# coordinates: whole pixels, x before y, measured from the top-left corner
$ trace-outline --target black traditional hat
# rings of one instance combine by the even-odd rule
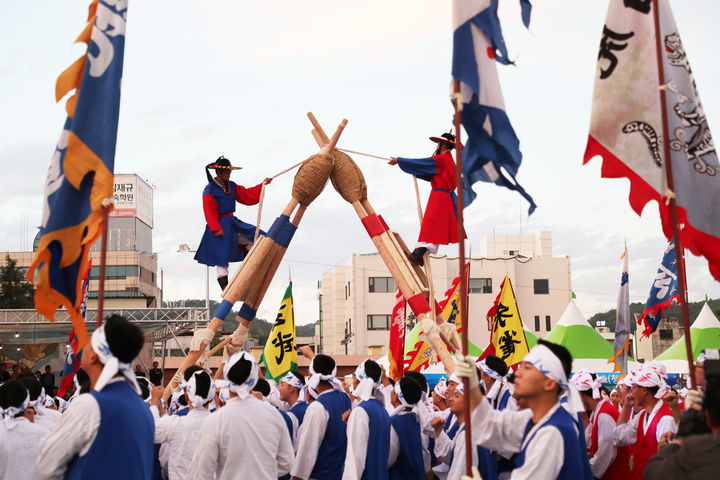
[[[449,132],[443,134],[439,137],[430,137],[429,139],[434,142],[439,144],[444,143],[448,145],[451,149],[455,147],[456,140],[454,135]]]
[[[232,166],[230,160],[221,155],[216,161],[209,164],[205,167],[207,177],[209,182],[212,182],[212,176],[210,173],[210,169],[222,169],[237,170],[243,167],[238,167]]]

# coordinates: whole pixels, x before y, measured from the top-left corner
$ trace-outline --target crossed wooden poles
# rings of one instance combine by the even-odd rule
[[[349,156],[334,148],[348,120],[342,121],[330,139],[311,112],[307,114],[313,126],[312,134],[321,149],[319,153],[310,157],[303,162],[294,180],[291,200],[265,235],[259,235],[242,264],[222,293],[223,300],[215,311],[206,331],[216,333],[227,315],[238,300],[244,302],[236,318],[239,323],[237,330],[206,355],[211,355],[227,344],[234,350],[240,349],[246,339],[248,329],[280,264],[307,207],[322,191],[329,178],[340,195],[352,205],[413,312],[420,323],[424,333],[424,338],[432,347],[448,372],[454,371],[455,366],[447,347],[454,351],[459,350],[460,344],[455,326],[447,322],[438,314],[434,319],[426,296],[429,291],[427,277],[420,267],[409,261],[407,255],[409,251],[399,234],[391,231],[381,216],[377,215],[367,199],[367,188],[361,171]],[[163,397],[166,401],[179,384],[184,371],[201,360],[209,342],[207,335],[197,349],[191,350],[164,391]],[[436,303],[435,310],[440,312]]]

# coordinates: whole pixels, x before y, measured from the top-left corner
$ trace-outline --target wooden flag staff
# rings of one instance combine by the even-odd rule
[[[467,277],[463,274],[465,270],[465,236],[463,211],[464,207],[462,172],[462,151],[463,147],[461,141],[461,112],[462,108],[460,96],[460,84],[459,80],[454,80],[454,102],[455,114],[454,119],[456,134],[456,162],[457,216],[459,254],[458,258],[460,277],[460,293],[462,330],[463,334],[461,340],[463,357],[468,358],[468,317],[467,304],[468,294]],[[467,421],[471,416],[469,379],[464,378],[463,383],[465,391],[463,406],[466,420],[465,429],[466,474],[472,477],[472,443],[471,422]]]
[[[681,299],[681,311],[689,373],[693,388],[697,385],[695,377],[694,361],[692,349],[689,321],[689,313],[687,299],[687,284],[685,268],[684,253],[681,242],[676,203],[674,193],[674,185],[670,147],[668,136],[668,125],[666,105],[664,74],[662,56],[665,50],[662,44],[659,15],[659,4],[658,0],[653,0],[652,8],[654,17],[657,65],[659,78],[659,86],[660,104],[663,132],[662,142],[667,183],[667,188],[673,193],[668,196],[673,232],[676,258],[678,269],[678,280]]]

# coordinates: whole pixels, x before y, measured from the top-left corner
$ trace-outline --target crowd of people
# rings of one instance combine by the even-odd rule
[[[0,478],[7,479],[310,479],[461,479],[466,473],[466,427],[470,426],[473,479],[716,478],[720,460],[720,378],[704,375],[704,354],[697,361],[697,386],[680,395],[666,385],[667,374],[660,364],[646,363],[636,372],[626,375],[609,393],[597,375],[585,369],[571,375],[572,356],[564,347],[541,340],[512,372],[499,357],[488,356],[478,363],[458,355],[456,370],[431,388],[424,374],[408,371],[395,383],[377,362],[367,359],[357,366],[350,385],[338,380],[335,359],[321,353],[311,357],[308,378],[291,370],[277,383],[262,377],[254,356],[241,351],[228,355],[217,380],[202,366],[185,369],[180,388],[164,403],[163,388],[134,373],[133,364],[144,342],[141,330],[120,316],[112,316],[91,335],[91,342],[83,351],[72,397],[68,401],[50,396],[32,371],[12,377],[0,371],[0,403],[3,419],[0,429]],[[468,395],[470,411],[463,406]]]

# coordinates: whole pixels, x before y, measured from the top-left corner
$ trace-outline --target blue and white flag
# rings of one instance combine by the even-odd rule
[[[623,262],[623,266],[619,291],[617,301],[615,334],[614,341],[614,354],[608,363],[614,363],[614,372],[620,371],[627,374],[627,363],[630,334],[630,324],[629,287],[628,258],[627,246],[622,256]]]
[[[58,102],[74,89],[66,104],[67,118],[51,161],[45,186],[43,212],[39,245],[27,274],[28,279],[36,285],[35,306],[37,311],[52,321],[56,310],[61,306],[67,307],[81,349],[89,341],[81,308],[83,302],[82,277],[87,270],[90,247],[98,240],[102,230],[102,204],[113,198],[113,173],[119,111],[120,91],[123,66],[127,0],[94,0],[90,5],[86,26],[76,41],[88,44],[87,52],[59,76],[56,85],[56,98]]]
[[[666,250],[653,282],[647,302],[641,316],[638,320],[638,325],[645,324],[645,329],[642,334],[643,337],[647,337],[655,331],[662,317],[662,313],[674,303],[679,303],[681,299],[678,283],[678,273],[675,248],[673,239],[671,239]]]
[[[532,198],[517,182],[515,178],[522,160],[518,139],[506,113],[495,61],[505,64],[510,64],[497,14],[498,0],[455,0],[453,10],[453,25],[454,29],[452,77],[460,82],[461,119],[468,136],[463,152],[463,182],[464,206],[468,206],[477,196],[471,186],[478,181],[491,182],[517,191],[530,202],[529,214],[537,208]],[[524,23],[529,26],[530,12],[530,3],[526,0],[521,2]]]

